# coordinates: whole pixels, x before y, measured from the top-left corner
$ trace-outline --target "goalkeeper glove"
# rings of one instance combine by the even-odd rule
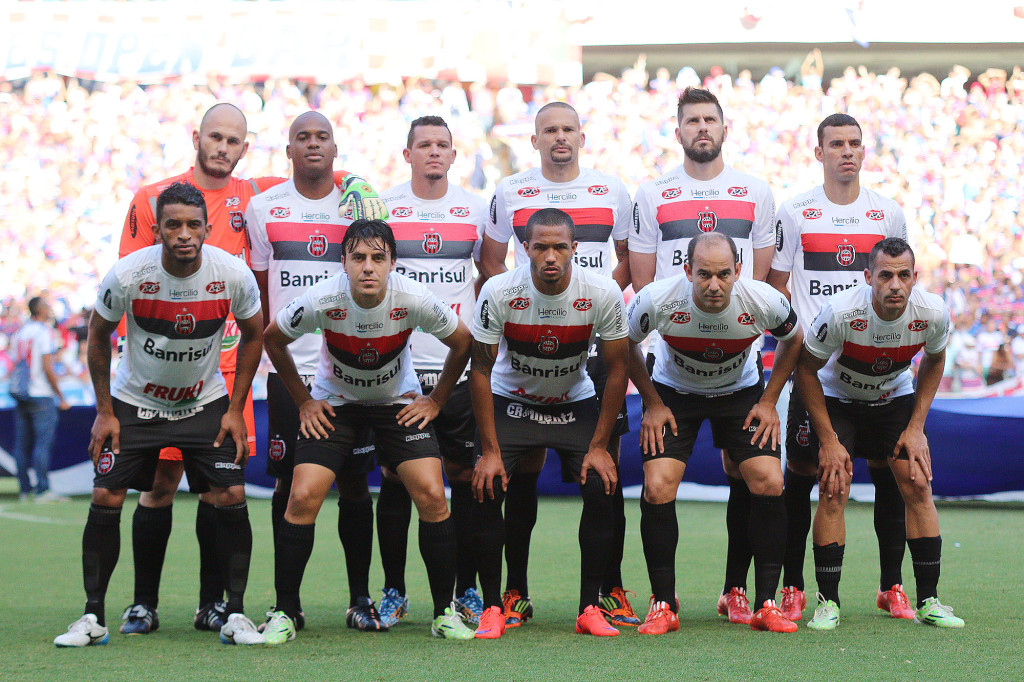
[[[384,220],[389,218],[387,207],[370,185],[361,177],[354,175],[349,175],[343,181],[340,187],[343,192],[339,208],[339,214],[341,218]]]

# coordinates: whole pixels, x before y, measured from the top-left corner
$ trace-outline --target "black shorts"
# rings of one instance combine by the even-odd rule
[[[819,442],[812,425],[809,416],[794,382],[790,395],[786,425],[786,446],[787,460],[809,464],[816,466],[818,462]]]
[[[394,416],[406,405],[400,404],[372,405],[346,404],[334,407],[335,417],[328,417],[335,431],[328,431],[328,438],[319,440],[299,435],[295,455],[295,464],[311,463],[323,466],[333,471],[338,476],[351,475],[366,465],[365,436],[368,429],[372,429],[376,446],[377,463],[395,472],[401,462],[431,457],[440,458],[436,437],[431,425],[422,430],[412,426],[400,426]]]
[[[670,457],[686,463],[690,457],[702,423],[706,419],[710,421],[714,447],[727,450],[731,460],[738,463],[757,456],[771,456],[782,459],[779,449],[772,451],[769,444],[762,448],[751,444],[750,439],[758,423],[753,422],[747,431],[742,428],[749,412],[765,392],[763,383],[721,395],[713,396],[684,393],[658,382],[653,383],[662,400],[674,415],[679,436],[674,436],[667,427],[663,436],[665,452],[661,455],[643,454],[642,458],[644,462],[660,457]]]
[[[142,491],[151,491],[161,448],[171,446],[178,447],[182,452],[185,470],[193,492],[207,492],[211,487],[224,488],[244,484],[244,467],[234,463],[236,455],[234,440],[227,435],[219,448],[212,446],[221,428],[221,420],[230,405],[230,400],[226,395],[192,410],[177,410],[176,416],[160,416],[153,411],[113,399],[113,410],[120,424],[120,453],[114,455],[108,438],[94,468],[94,487],[112,490],[131,488]]]
[[[575,482],[597,426],[600,406],[596,397],[587,398],[579,401],[557,405],[536,405],[493,395],[496,433],[506,471],[509,475],[513,473],[522,457],[540,447],[553,449],[561,459],[563,472],[575,472],[571,480]],[[477,455],[481,454],[478,444]]]
[[[268,436],[266,473],[270,476],[281,479],[289,479],[293,476],[295,449],[300,426],[299,411],[283,382],[277,373],[269,373],[267,380]],[[356,456],[346,463],[346,474],[364,474],[374,469],[374,456],[373,433],[367,429],[360,437],[360,444],[355,450],[355,454],[363,457],[361,462]],[[308,389],[312,387],[313,375],[299,375]]]
[[[596,344],[591,346],[587,366],[587,372],[594,384],[596,393],[599,400],[603,398],[607,380],[607,368],[602,355],[599,351],[600,345]],[[628,412],[625,397],[616,417],[616,421],[611,434],[613,438],[621,436],[629,432]]]
[[[446,403],[432,423],[442,458],[464,467],[472,468],[475,462],[474,451],[476,436],[476,425],[468,380],[457,383]],[[421,390],[424,395],[428,394],[436,384],[440,371],[417,371],[417,376],[420,381]]]
[[[872,403],[857,401],[844,401],[837,398],[825,397],[826,405],[831,423],[841,443],[852,457],[858,457],[869,460],[882,460],[893,456],[893,451],[902,433],[908,425],[913,413],[915,396],[911,394],[894,398],[884,403]],[[897,458],[909,459],[904,449]]]

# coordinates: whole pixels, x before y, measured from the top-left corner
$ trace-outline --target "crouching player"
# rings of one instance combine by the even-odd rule
[[[750,620],[751,629],[794,632],[798,626],[784,617],[774,602],[784,555],[786,521],[779,444],[780,421],[775,404],[799,357],[802,334],[787,298],[765,283],[740,277],[741,265],[734,240],[714,231],[690,240],[683,274],[649,284],[632,300],[627,315],[631,345],[630,375],[644,402],[641,439],[644,468],[644,491],[641,500],[641,535],[653,593],[649,613],[638,631],[642,634],[661,634],[679,629],[674,569],[678,532],[675,504],[677,491],[702,422],[710,420],[715,447],[724,449],[737,465],[751,493],[751,509],[747,529],[754,560],[757,611]],[[752,346],[767,330],[780,341],[774,368],[767,386]],[[637,345],[655,330],[661,332],[651,381]]]

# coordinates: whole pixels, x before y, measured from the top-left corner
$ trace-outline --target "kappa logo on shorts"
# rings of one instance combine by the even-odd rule
[[[428,254],[436,254],[442,250],[443,240],[441,234],[434,232],[424,233],[422,244],[423,251]]]
[[[893,360],[887,356],[881,356],[875,360],[872,366],[872,371],[879,375],[888,373],[891,369],[893,365]]]
[[[908,324],[908,330],[912,332],[918,332],[926,330],[928,327],[928,322],[923,320],[915,320]]]
[[[662,192],[662,197],[669,200],[677,198],[682,194],[681,188],[673,188],[667,189]]]
[[[748,192],[748,187],[733,186],[735,187],[730,187],[727,191],[730,196],[737,197],[742,197],[747,196]]]
[[[810,443],[810,426],[806,421],[798,425],[798,430],[796,436],[796,442],[800,445],[804,447],[808,446]]]
[[[147,281],[140,284],[139,287],[139,291],[144,294],[157,294],[160,290],[160,284],[157,282],[151,282]]]
[[[537,187],[525,187],[518,190],[519,196],[526,197],[534,197],[540,194],[540,189]]]
[[[174,329],[180,335],[190,335],[195,329],[196,321],[194,315],[190,314],[177,314]]]
[[[328,241],[326,235],[320,234],[314,234],[309,236],[309,239],[307,245],[307,250],[309,254],[315,257],[321,257],[326,254],[328,246]]]
[[[275,207],[270,209],[269,213],[270,217],[278,219],[282,219],[290,217],[290,209],[286,207]]]
[[[242,469],[242,466],[233,462],[217,462],[213,465],[215,469],[240,470]]]
[[[868,328],[868,324],[867,320],[858,318],[851,321],[850,324],[851,329],[858,331],[864,331]]]
[[[222,293],[226,288],[225,281],[215,281],[210,283],[206,287],[206,291],[211,294],[215,294]]]
[[[429,439],[431,436],[429,432],[420,432],[422,433],[409,434],[404,437],[405,442],[412,442],[425,439]]]
[[[268,445],[268,458],[273,461],[281,461],[284,457],[286,453],[286,446],[284,440],[275,438],[276,439],[271,439]]]
[[[115,455],[110,450],[104,450],[99,456],[96,465],[96,470],[98,474],[108,474],[113,469],[115,462]]]
[[[803,217],[810,220],[818,219],[822,217],[823,213],[821,209],[815,208],[807,208],[802,213]]]
[[[851,244],[839,244],[837,247],[837,262],[844,267],[848,267],[854,263],[856,255],[855,247]]]
[[[609,194],[609,189],[607,185],[595,185],[588,187],[588,192],[594,195],[601,196]]]

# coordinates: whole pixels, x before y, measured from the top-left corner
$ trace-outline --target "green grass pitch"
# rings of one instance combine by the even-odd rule
[[[803,627],[792,636],[757,632],[725,622],[715,611],[725,557],[724,504],[679,502],[680,539],[677,560],[681,631],[660,637],[642,637],[630,628],[614,639],[579,636],[572,631],[578,594],[577,499],[542,499],[531,559],[531,590],[537,618],[497,641],[452,642],[429,637],[429,598],[413,521],[407,573],[412,612],[388,634],[360,634],[343,626],[347,594],[343,558],[336,532],[337,509],[329,498],[317,525],[317,541],[302,590],[307,627],[294,642],[275,648],[222,646],[214,633],[196,632],[191,625],[197,594],[197,553],[194,533],[195,497],[183,494],[174,508],[175,523],[163,576],[160,631],[148,636],[127,637],[115,632],[121,610],[131,602],[132,582],[130,528],[135,499],[130,498],[122,519],[122,553],[107,598],[111,645],[80,650],[57,650],[51,640],[80,615],[83,600],[79,547],[88,501],[46,505],[17,504],[11,496],[0,497],[0,584],[5,618],[3,679],[129,679],[134,680],[235,679],[451,680],[746,679],[1018,679],[1024,632],[1016,610],[1024,579],[1021,553],[1024,519],[1020,506],[964,504],[940,506],[944,545],[940,597],[968,622],[963,631],[945,631],[891,619],[874,607],[878,559],[869,505],[852,504],[847,513],[848,539],[842,586],[843,622],[835,633],[815,633]],[[273,600],[270,510],[268,501],[250,502],[255,547],[247,600],[247,614],[258,623]],[[639,534],[639,509],[636,501],[627,501],[628,530],[623,570],[627,586],[638,593],[634,606],[645,612],[649,588]],[[908,595],[915,599],[909,555],[903,568]],[[376,590],[383,582],[376,556],[370,585]],[[806,579],[813,586],[813,569],[808,552]]]

